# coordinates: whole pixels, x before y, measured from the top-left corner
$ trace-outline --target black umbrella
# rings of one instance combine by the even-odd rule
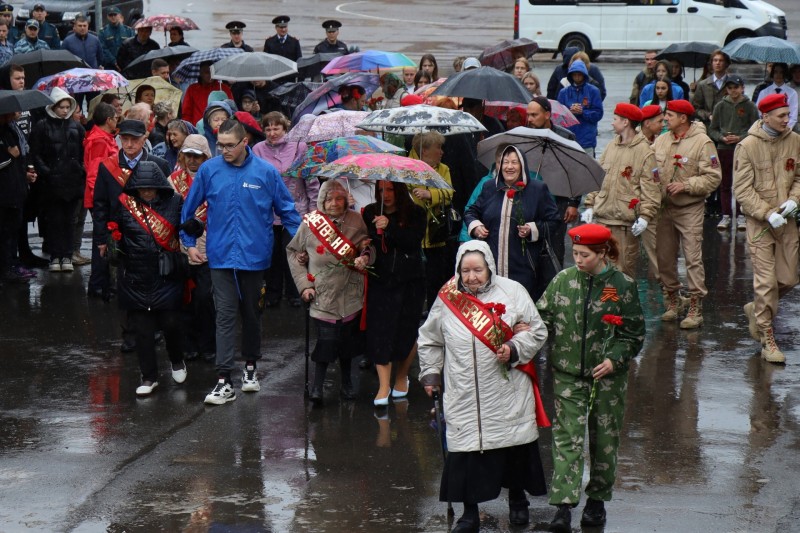
[[[156,50],[152,50],[134,60],[124,69],[123,74],[129,79],[137,79],[151,76],[151,64],[154,59],[163,59],[168,62],[174,60],[179,62],[188,57],[199,50],[193,47],[180,45],[182,46],[168,46]]]
[[[13,56],[13,63],[24,68],[26,81],[25,88],[31,88],[40,79],[73,68],[91,68],[82,59],[66,50],[40,50],[42,49],[31,52]]]
[[[290,82],[282,84],[268,93],[277,98],[283,106],[289,110],[289,117],[293,114],[296,107],[306,99],[311,92],[321,86],[322,82]]]
[[[468,70],[450,77],[433,92],[430,96],[452,96],[482,100],[515,102],[526,104],[531,100],[532,96],[519,79],[511,75],[491,67],[483,67]]]
[[[24,90],[20,91],[10,90],[0,90],[0,114],[20,112],[42,107],[53,104],[52,99],[48,96],[41,92],[36,90]]]
[[[539,48],[537,43],[527,38],[521,38],[512,40],[505,40],[494,46],[485,49],[478,58],[482,65],[496,68],[505,71],[512,67],[517,57],[521,56],[526,58],[537,52]]]
[[[692,41],[693,42],[674,43],[662,50],[656,57],[656,59],[678,60],[684,67],[697,68],[701,68],[705,66],[713,52],[719,48],[718,45],[709,43]]]
[[[298,76],[299,79],[303,80],[307,78],[313,78],[321,74],[321,71],[331,60],[343,54],[337,53],[318,53],[308,57],[302,57],[297,60]]]

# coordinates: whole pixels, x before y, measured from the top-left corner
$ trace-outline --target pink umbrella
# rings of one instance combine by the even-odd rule
[[[557,125],[567,128],[578,124],[579,122],[572,112],[565,106],[556,100],[549,100],[551,107],[551,122]],[[508,111],[512,108],[517,107],[524,107],[520,103],[514,102],[492,101],[486,101],[485,106],[484,113],[488,115],[502,120],[506,120]]]
[[[409,185],[453,190],[451,186],[431,167],[423,161],[396,155],[380,153],[349,155],[336,160],[323,166],[316,174],[321,177],[332,178],[346,177],[369,181],[389,181],[409,184]]]
[[[320,115],[307,114],[302,116],[294,127],[289,131],[286,137],[287,141],[303,142],[307,143],[330,140],[335,138],[356,135],[358,130],[356,126],[371,113],[367,112],[342,110]]]

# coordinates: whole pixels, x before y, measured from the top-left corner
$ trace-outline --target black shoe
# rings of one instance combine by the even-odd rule
[[[450,533],[478,533],[480,529],[480,522],[478,519],[477,521],[472,518],[466,518],[462,516],[456,523]]]
[[[323,390],[320,388],[312,388],[309,397],[310,400],[314,406],[321,406],[323,402]]]
[[[604,508],[604,502],[599,500],[588,499],[581,518],[581,526],[599,527],[605,525],[606,521],[606,512]]]
[[[553,533],[571,533],[572,530],[571,525],[571,505],[563,504],[558,506],[558,509],[554,518],[549,525],[549,530]]]
[[[340,397],[345,400],[356,400],[358,397],[356,392],[354,389],[352,384],[345,385],[343,384],[340,390]]]
[[[136,350],[136,343],[134,339],[124,339],[119,350],[124,353],[128,353],[132,352]]]
[[[530,519],[529,514],[529,502],[527,500],[519,502],[509,502],[509,522],[514,525],[523,525],[528,524]]]

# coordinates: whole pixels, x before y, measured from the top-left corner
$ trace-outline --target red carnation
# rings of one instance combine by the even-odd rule
[[[683,156],[682,156],[678,154],[674,155],[674,166],[678,168],[683,168],[683,164],[682,162]]]
[[[310,273],[308,273],[307,276],[307,280],[311,282],[314,282],[315,280],[315,276],[314,276]]]
[[[111,234],[112,239],[115,241],[120,241],[122,237],[122,233],[121,232],[117,230],[113,230]]]
[[[322,246],[321,244],[316,247],[316,252],[321,255],[322,254],[324,254],[325,249],[323,245]]]
[[[118,229],[118,225],[116,222],[112,221],[111,221],[107,223],[107,229],[111,231],[119,230]]]
[[[637,198],[633,198],[630,202],[628,207],[630,208],[628,209],[635,209],[636,207],[640,202],[641,201]]]
[[[602,317],[602,321],[610,325],[615,326],[620,326],[624,323],[622,317],[618,315],[607,314]]]
[[[513,199],[517,191],[513,189],[509,189],[506,193],[506,195],[509,199]]]
[[[515,187],[519,188],[523,188],[525,187],[525,183],[523,181],[519,181],[515,183]]]
[[[504,304],[500,303],[495,303],[493,306],[494,311],[496,312],[498,316],[502,316],[506,311],[506,307]]]

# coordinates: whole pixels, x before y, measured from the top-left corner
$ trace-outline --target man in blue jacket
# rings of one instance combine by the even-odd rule
[[[575,60],[570,67],[567,76],[571,85],[562,89],[558,95],[558,101],[569,108],[580,123],[569,128],[575,135],[576,140],[586,152],[594,157],[597,140],[597,125],[603,116],[603,108],[602,99],[598,88],[588,83],[588,72],[583,61]]]
[[[182,240],[192,261],[199,264],[208,260],[217,310],[216,329],[217,346],[216,367],[219,377],[214,389],[204,398],[207,404],[221,405],[236,399],[231,379],[234,361],[237,309],[242,314],[242,356],[245,360],[242,387],[242,392],[256,392],[261,388],[256,375],[256,363],[261,357],[261,341],[259,300],[265,271],[270,267],[273,244],[272,226],[275,212],[279,215],[285,227],[293,237],[301,222],[292,197],[275,167],[253,155],[245,137],[245,128],[235,119],[228,119],[218,129],[217,148],[221,155],[205,162],[197,171],[182,211]],[[196,209],[207,201],[206,254],[198,251],[196,235],[202,234],[202,225],[194,218]]]
[[[135,35],[135,31],[130,27],[123,24],[123,19],[119,7],[110,7],[107,12],[107,24],[105,24],[98,34],[103,50],[103,64],[105,68],[121,71],[117,62],[117,54],[123,42]]]
[[[74,18],[73,31],[64,40],[62,44],[62,48],[69,51],[83,60],[93,69],[97,69],[101,67],[103,63],[103,54],[101,42],[97,37],[89,32],[89,20],[83,15],[79,15]]]
[[[47,43],[51,50],[56,50],[61,49],[61,40],[57,28],[52,24],[46,21],[47,13],[45,6],[41,3],[36,3],[31,12],[31,17],[39,22],[39,38]]]

